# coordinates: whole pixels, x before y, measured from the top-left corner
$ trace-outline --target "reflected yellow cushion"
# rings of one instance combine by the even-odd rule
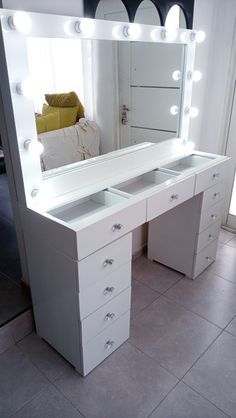
[[[84,117],[84,108],[78,97],[76,93],[72,91],[72,92],[67,93],[49,94],[45,94],[45,98],[49,106],[64,108],[70,107],[77,107],[78,111],[77,116],[78,119],[82,117]]]
[[[36,116],[36,127],[38,135],[40,133],[41,133],[49,131],[56,130],[60,128],[60,123],[59,114],[55,112],[56,113],[51,113],[46,115],[38,116]]]
[[[43,107],[42,111],[43,115],[56,114],[58,115],[59,121],[59,128],[62,128],[74,125],[76,123],[78,110],[77,106],[73,107],[57,107],[51,106],[44,104]]]

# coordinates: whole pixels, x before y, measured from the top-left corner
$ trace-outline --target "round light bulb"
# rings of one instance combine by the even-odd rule
[[[190,117],[191,117],[193,118],[198,116],[199,112],[198,108],[194,107],[191,107],[189,111],[189,113]]]
[[[153,29],[150,34],[150,38],[154,41],[157,41],[160,37],[160,33],[158,29]]]
[[[26,150],[31,154],[41,155],[43,153],[44,149],[44,147],[42,143],[36,140],[31,140],[29,139],[24,142],[24,146],[25,150]]]
[[[204,41],[206,37],[206,35],[204,31],[200,30],[196,33],[196,42],[200,43]]]
[[[200,81],[202,77],[202,73],[198,70],[195,70],[192,74],[192,79],[195,83],[196,82]]]
[[[31,98],[32,96],[32,86],[30,81],[28,80],[23,80],[23,81],[16,84],[16,90],[19,95],[22,95],[28,98]]]
[[[173,28],[166,28],[168,29],[163,29],[161,33],[161,38],[164,40],[169,41],[173,41],[177,36],[177,29]]]
[[[175,70],[172,74],[172,76],[173,80],[178,81],[181,79],[181,72],[179,70]]]
[[[113,27],[112,32],[112,34],[114,38],[119,39],[121,38],[120,27],[119,25],[115,25],[117,26]]]
[[[133,23],[127,26],[126,24],[123,29],[123,33],[125,37],[129,37],[133,39],[137,39],[140,36],[141,32],[141,28],[139,24]]]
[[[174,105],[172,107],[171,105],[170,112],[172,115],[177,115],[179,111],[179,110],[178,106]]]
[[[180,39],[182,42],[187,42],[188,34],[188,32],[184,31],[182,34],[181,32]]]
[[[30,30],[32,25],[30,17],[28,14],[22,11],[17,11],[13,16],[9,16],[8,20],[8,24],[11,29],[20,31],[20,32],[24,33],[28,33]]]
[[[95,29],[95,25],[93,19],[84,19],[81,21],[76,21],[74,24],[74,28],[76,32],[85,36],[88,37],[92,35]]]

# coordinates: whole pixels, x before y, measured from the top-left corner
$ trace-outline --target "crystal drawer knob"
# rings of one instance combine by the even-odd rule
[[[103,262],[103,266],[106,267],[113,264],[114,263],[114,259],[107,259]]]
[[[209,240],[214,240],[215,238],[213,235],[209,234],[208,237]]]
[[[212,261],[212,257],[208,256],[206,256],[206,260],[208,261]]]
[[[114,319],[115,318],[115,314],[113,313],[107,313],[105,317],[105,321],[110,321]]]
[[[212,177],[213,179],[214,180],[218,178],[219,178],[220,174],[218,173],[214,173]]]
[[[216,214],[212,214],[211,217],[213,220],[217,219],[217,215]]]
[[[179,195],[177,194],[173,194],[172,196],[171,194],[170,200],[171,202],[178,199],[179,197]]]
[[[105,348],[107,349],[111,349],[113,346],[115,342],[111,340],[108,340],[105,344]]]
[[[106,287],[104,291],[104,295],[111,294],[114,292],[115,288],[113,286],[111,287]]]
[[[220,192],[215,192],[213,195],[214,200],[215,199],[220,196]]]
[[[123,227],[123,225],[119,223],[115,224],[114,224],[112,228],[113,231],[120,231]]]

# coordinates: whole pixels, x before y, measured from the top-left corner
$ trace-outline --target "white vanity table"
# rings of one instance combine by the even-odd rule
[[[185,44],[185,65],[183,75],[184,82],[179,123],[180,138],[175,138],[155,144],[147,143],[117,151],[89,162],[56,172],[55,176],[42,178],[38,155],[30,155],[23,145],[29,138],[37,141],[32,101],[16,92],[17,83],[28,76],[26,45],[25,36],[9,25],[9,17],[14,12],[5,10],[1,16],[3,29],[1,42],[6,54],[1,61],[2,89],[5,99],[6,128],[11,155],[16,167],[15,180],[18,193],[18,203],[25,243],[37,333],[63,355],[82,375],[86,375],[129,337],[130,318],[132,240],[132,230],[149,221],[148,248],[148,257],[179,271],[193,279],[214,261],[221,218],[220,214],[223,195],[223,181],[227,174],[230,158],[192,151],[187,142],[191,101],[192,79],[189,75],[193,70],[195,43],[195,31],[179,30],[175,42]],[[30,30],[30,36],[68,37],[68,28],[84,19],[28,13],[28,17],[34,24]],[[96,21],[94,39],[109,39],[113,36],[125,42],[127,34],[127,23]],[[142,37],[138,40],[148,42],[170,42],[165,34],[165,29],[142,24]],[[69,36],[79,36],[86,39],[87,35],[82,32],[71,31]],[[122,32],[122,25],[126,26],[126,31]]]

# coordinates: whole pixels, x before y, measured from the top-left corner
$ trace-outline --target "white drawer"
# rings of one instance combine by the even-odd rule
[[[194,183],[195,179],[194,175],[189,177],[181,180],[158,192],[149,198],[147,200],[147,221],[151,220],[165,212],[173,208],[183,202],[187,200],[193,196],[194,188]]]
[[[131,260],[132,256],[132,234],[130,233],[110,244],[101,249],[89,256],[84,259],[78,263],[79,277],[79,292],[86,288],[90,286],[94,283],[99,281],[110,274],[119,267]]]
[[[230,159],[226,159],[226,160],[221,162],[214,166],[206,169],[197,174],[196,179],[195,194],[197,194],[205,190],[210,187],[214,186],[217,183],[224,179],[227,175],[228,169],[230,165]]]
[[[131,263],[130,261],[116,270],[110,275],[105,277],[98,282],[94,284],[88,288],[79,293],[79,301],[80,319],[84,318],[111,300],[125,289],[131,286]]]
[[[217,245],[217,240],[213,242],[196,255],[195,262],[193,278],[197,277],[203,271],[214,261],[216,257]]]
[[[216,204],[202,211],[201,214],[199,229],[199,232],[201,232],[206,229],[210,226],[214,224],[216,222],[221,222],[222,214],[222,205],[223,199]]]
[[[215,223],[205,230],[199,234],[198,233],[197,239],[197,243],[195,253],[198,253],[204,248],[208,245],[212,243],[213,241],[218,239],[220,228],[220,218],[219,220],[215,222]]]
[[[88,343],[83,346],[83,352],[84,376],[88,374],[92,370],[114,351],[129,338],[130,330],[130,312],[128,312],[121,316],[117,321]]]
[[[142,224],[146,222],[146,201],[143,200],[132,205],[91,225],[88,226],[77,232],[77,237],[78,259],[80,260],[91,254],[102,247],[126,234]]]
[[[109,326],[113,324],[116,320],[130,309],[131,291],[131,286],[120,294],[119,295],[96,311],[81,322],[81,328],[83,343],[87,343],[89,341]]]
[[[203,194],[202,206],[202,210],[203,210],[215,204],[221,200],[223,198],[224,194],[224,182],[219,182],[214,186],[206,190]]]

